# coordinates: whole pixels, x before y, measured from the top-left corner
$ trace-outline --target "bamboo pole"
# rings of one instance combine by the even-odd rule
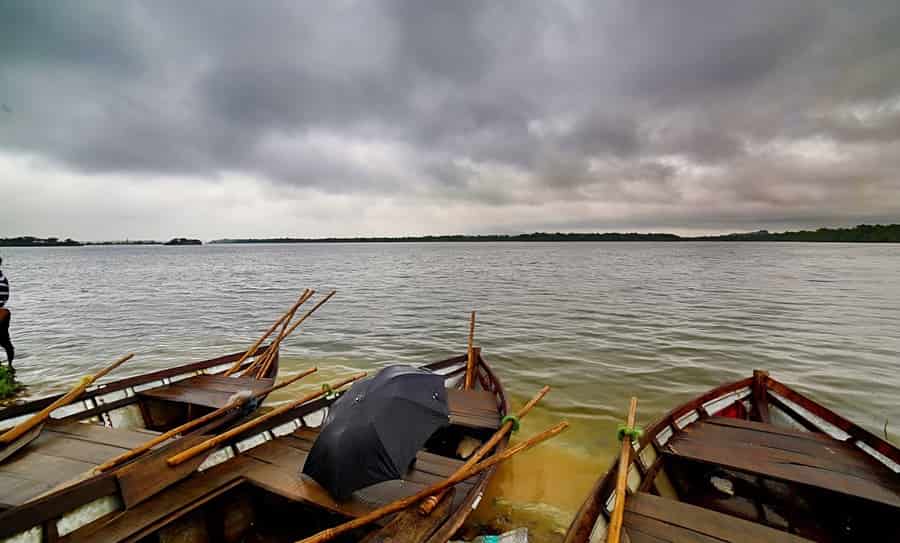
[[[159,444],[177,435],[182,434],[202,425],[232,410],[241,406],[252,398],[259,398],[295,382],[317,371],[317,368],[313,367],[291,378],[248,397],[240,397],[220,408],[199,418],[191,420],[152,439],[94,468],[93,473],[97,474],[108,470],[144,453]]]
[[[1,435],[0,436],[0,444],[8,444],[14,441],[35,427],[46,421],[55,410],[69,404],[80,396],[90,385],[106,375],[133,357],[135,353],[131,353],[122,357],[96,374],[82,377],[78,384],[73,387],[70,391],[36,414]]]
[[[467,390],[472,388],[474,384],[474,375],[476,363],[475,360],[474,335],[476,315],[476,311],[472,310],[470,318],[470,323],[468,339],[467,363],[464,386]]]
[[[336,290],[333,290],[314,306],[288,329],[283,336],[276,340],[276,351],[280,346],[281,342],[289,335],[320,307],[330,300],[330,298],[336,294]],[[264,365],[260,369],[260,373],[263,374],[268,370],[272,363],[273,359],[267,359]]]
[[[477,463],[497,445],[513,428],[515,423],[511,420],[507,420],[493,435],[490,439],[481,446],[476,452],[472,454],[462,466],[456,470],[457,473],[468,469]],[[419,504],[419,512],[424,515],[430,514],[443,498],[450,488],[428,497]],[[516,413],[516,418],[520,419],[526,416],[531,409],[550,391],[550,386],[545,386]]]
[[[309,289],[305,289],[305,290],[293,307],[286,312],[277,320],[270,327],[224,374],[225,376],[229,376],[236,372],[247,358],[252,355],[265,339],[269,337],[279,324],[283,322],[285,318],[301,304],[300,300],[304,297]]]
[[[398,500],[348,522],[322,531],[314,535],[296,542],[298,543],[322,543],[349,531],[368,524],[388,515],[402,510],[433,494],[440,492],[501,462],[544,441],[557,435],[569,426],[568,422],[562,422],[496,455],[475,465],[464,471],[458,472],[446,479],[433,484],[414,495]]]
[[[298,308],[311,298],[315,291],[307,288],[304,291],[282,320],[281,324],[282,328],[277,337],[280,337],[294,316]],[[242,377],[247,376],[256,371],[262,365],[263,361],[274,355],[273,354],[277,349],[276,341],[272,341],[264,353],[256,358],[241,374]]]
[[[632,444],[630,436],[625,435],[622,440],[621,449],[619,460],[615,491],[615,502],[606,539],[607,543],[619,543],[621,535],[621,527],[625,508],[627,475],[629,464],[629,460],[632,450]],[[637,402],[637,397],[631,397],[627,420],[627,428],[634,428]]]
[[[231,438],[257,426],[262,423],[305,403],[320,397],[329,391],[324,389],[309,394],[300,399],[278,407],[269,412],[211,438],[168,458],[166,462],[172,468],[198,455],[215,447]],[[365,376],[366,372],[361,372],[331,385],[327,389],[336,390]]]
[[[268,360],[273,359],[279,347],[281,339],[299,307],[305,303],[314,295],[315,291],[307,288],[291,309],[286,317],[282,322],[282,328],[275,340],[270,344],[268,349],[251,364],[241,373],[241,377],[250,375],[254,373],[265,364]],[[260,374],[257,378],[261,378]]]

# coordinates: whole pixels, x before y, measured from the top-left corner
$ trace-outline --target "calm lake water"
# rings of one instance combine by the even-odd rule
[[[323,293],[336,288],[339,293],[285,343],[281,375],[317,364],[321,379],[398,362],[419,363],[464,353],[470,309],[479,310],[476,342],[503,381],[515,409],[545,383],[554,389],[522,425],[525,436],[564,418],[573,428],[551,443],[527,453],[503,468],[472,522],[490,523],[499,528],[528,525],[537,541],[554,540],[565,528],[596,476],[610,465],[616,450],[615,429],[632,394],[639,397],[639,419],[645,424],[670,408],[715,385],[747,376],[757,367],[881,435],[886,430],[895,444],[900,434],[900,361],[900,246],[751,243],[505,243],[399,244],[219,245],[179,247],[0,248],[12,290],[12,333],[18,352],[17,371],[33,396],[63,389],[85,374],[131,350],[138,355],[117,373],[122,376],[244,349],[309,286]],[[283,402],[304,388],[297,386],[272,399]]]

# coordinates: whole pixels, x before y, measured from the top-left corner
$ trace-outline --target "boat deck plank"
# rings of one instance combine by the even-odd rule
[[[77,423],[47,425],[38,437],[0,465],[0,503],[10,506],[24,504],[41,494],[65,482],[80,476],[105,461],[151,438],[155,434],[141,430],[115,429],[98,425]]]
[[[809,543],[807,539],[762,525],[685,503],[644,493],[637,493],[627,496],[623,521],[624,530],[632,543],[757,543],[763,541],[770,543]]]
[[[715,464],[746,472],[823,489],[838,493],[862,498],[900,508],[900,484],[893,472],[850,444],[816,434],[779,428],[775,432],[769,424],[745,421],[736,424],[731,420],[714,417],[691,424],[671,438],[664,449],[666,454],[710,464]]]
[[[501,418],[498,411],[496,397],[492,393],[482,390],[467,390],[451,388],[447,390],[450,415],[450,423],[476,428],[496,429],[500,427]]]
[[[274,385],[274,380],[269,378],[259,379],[248,377],[229,377],[201,374],[167,385],[139,392],[140,396],[154,399],[219,408],[225,406],[232,395],[241,391],[249,390],[255,393],[260,392]]]
[[[333,511],[350,516],[358,516],[380,506],[413,494],[433,483],[444,479],[454,473],[464,462],[422,451],[417,454],[416,462],[402,479],[377,484],[355,492],[353,497],[345,502],[335,502],[325,489],[309,477],[299,474],[318,433],[312,429],[300,429],[293,433],[276,439],[249,450],[243,454],[259,462],[248,466],[244,476],[252,483],[290,499],[314,503]],[[462,499],[477,478],[459,483],[457,495]]]

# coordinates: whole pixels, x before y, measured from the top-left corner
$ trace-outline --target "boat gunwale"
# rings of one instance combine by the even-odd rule
[[[77,402],[83,402],[112,393],[117,392],[152,382],[200,371],[217,366],[235,362],[247,352],[242,351],[209,359],[183,364],[179,366],[144,373],[96,385],[77,398]],[[55,401],[65,395],[65,391],[57,394],[34,399],[18,404],[11,405],[0,410],[0,422],[34,413],[50,405]],[[266,352],[273,344],[258,347],[241,366],[247,366],[252,363],[250,359]],[[267,378],[278,374],[278,363],[277,358],[267,373]],[[80,414],[74,413],[63,418],[70,419]],[[110,403],[99,406],[114,404]]]

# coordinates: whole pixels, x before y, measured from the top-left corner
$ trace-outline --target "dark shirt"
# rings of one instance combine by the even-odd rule
[[[0,270],[0,307],[4,307],[9,298],[9,285],[7,277]]]

